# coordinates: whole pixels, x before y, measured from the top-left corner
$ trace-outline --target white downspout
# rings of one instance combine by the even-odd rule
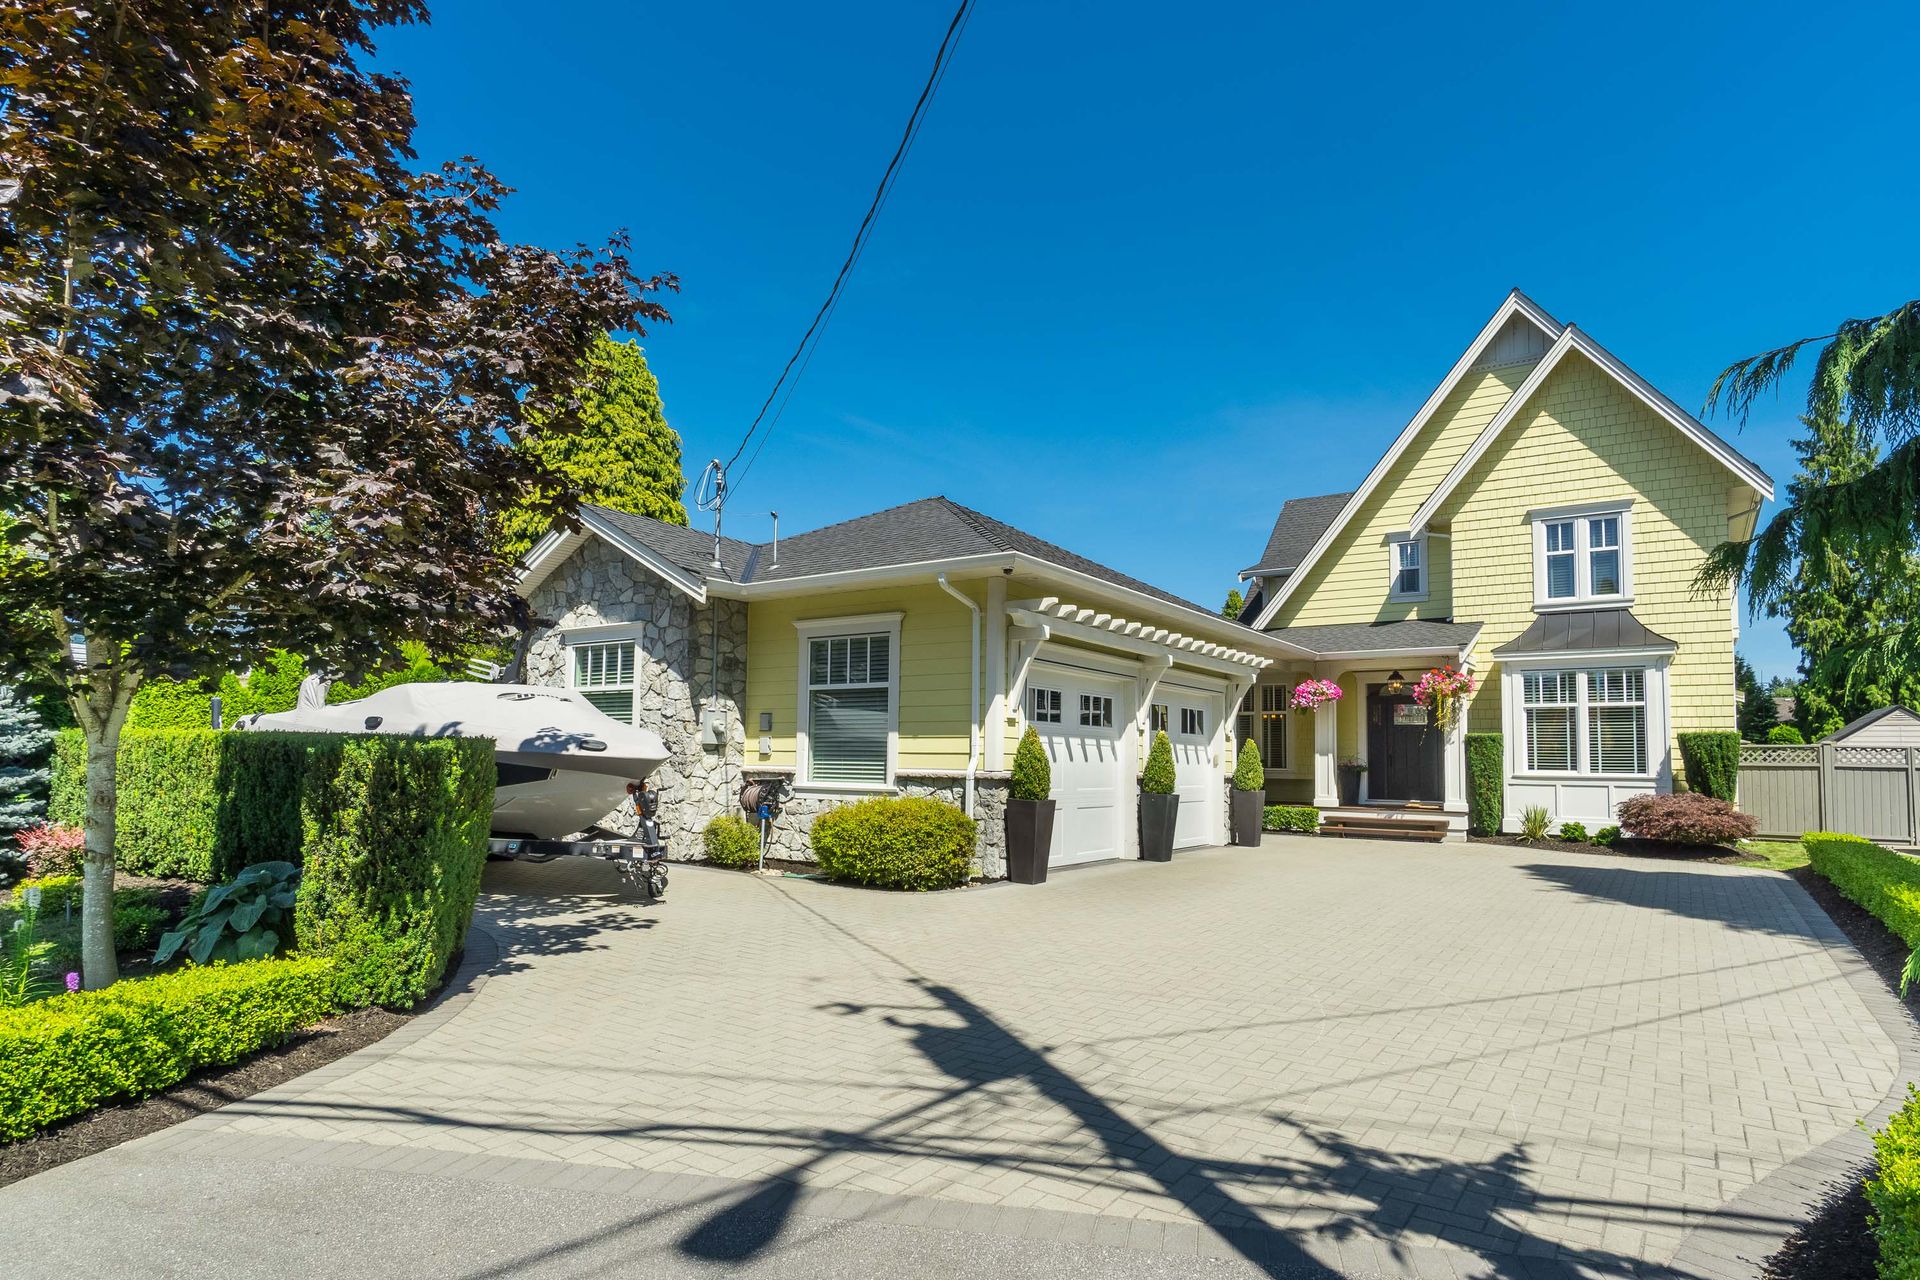
[[[944,572],[937,576],[938,586],[968,607],[973,619],[970,635],[970,699],[971,721],[969,728],[969,756],[964,777],[964,809],[969,818],[975,816],[975,776],[980,757],[981,655],[982,612],[980,606],[953,586]]]

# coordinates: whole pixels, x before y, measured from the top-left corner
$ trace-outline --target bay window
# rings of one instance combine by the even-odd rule
[[[1643,776],[1649,773],[1647,672],[1639,668],[1611,668],[1574,671],[1525,671],[1521,676],[1524,739],[1522,759],[1528,773],[1572,773]]]

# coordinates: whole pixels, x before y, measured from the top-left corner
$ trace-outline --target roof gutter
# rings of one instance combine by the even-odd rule
[[[941,589],[965,605],[972,614],[970,657],[970,704],[971,718],[969,728],[970,752],[964,775],[964,808],[969,819],[975,815],[975,778],[982,750],[981,713],[981,650],[982,612],[980,606],[969,597],[952,586],[946,573],[942,571],[936,579]]]

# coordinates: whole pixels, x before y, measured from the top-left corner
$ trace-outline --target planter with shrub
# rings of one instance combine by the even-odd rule
[[[1263,826],[1265,831],[1278,832],[1316,833],[1319,825],[1319,810],[1312,806],[1274,805],[1265,807],[1263,814]]]
[[[958,887],[968,881],[975,849],[976,823],[957,807],[928,797],[879,797],[829,809],[814,820],[811,830],[811,844],[822,871],[832,878],[888,889],[929,890]]]
[[[1250,736],[1241,746],[1232,780],[1230,821],[1232,843],[1243,846],[1257,846],[1261,843],[1265,802],[1265,780],[1262,762],[1257,745]]]
[[[1729,845],[1755,835],[1758,825],[1752,816],[1738,812],[1730,802],[1697,791],[1634,796],[1618,805],[1620,825],[1628,835],[1643,840],[1693,846]]]
[[[1166,731],[1156,731],[1140,780],[1139,813],[1140,839],[1140,859],[1154,861],[1169,861],[1172,855],[1179,800],[1176,790],[1177,778],[1170,740]]]
[[[759,867],[761,850],[759,835],[753,824],[734,812],[724,812],[711,819],[704,829],[702,839],[705,858],[715,865],[730,868]]]
[[[1356,756],[1348,756],[1340,759],[1337,768],[1339,794],[1341,805],[1349,807],[1357,806],[1360,802],[1360,790],[1362,778],[1367,771],[1367,766]]]
[[[1051,796],[1051,767],[1036,729],[1029,725],[1021,737],[1014,756],[1005,816],[1005,837],[1008,879],[1016,884],[1040,884],[1046,881],[1056,805]]]
[[[1677,739],[1682,756],[1686,782],[1692,792],[1727,802],[1736,800],[1741,744],[1739,733],[1731,731],[1698,731],[1679,733]]]

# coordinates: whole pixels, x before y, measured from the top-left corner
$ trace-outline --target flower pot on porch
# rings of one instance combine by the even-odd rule
[[[1341,803],[1346,806],[1357,806],[1360,801],[1360,787],[1362,777],[1366,771],[1363,767],[1342,765],[1338,769],[1338,783]]]
[[[1230,792],[1230,822],[1232,843],[1238,846],[1259,846],[1262,841],[1262,829],[1266,796],[1263,791],[1245,791],[1236,789]]]
[[[1139,798],[1140,844],[1140,859],[1164,862],[1171,860],[1179,799],[1178,794],[1142,793]]]
[[[1008,877],[1011,882],[1022,884],[1043,884],[1046,880],[1056,802],[1052,800],[1032,800],[1010,799],[1006,802],[1005,825]]]

